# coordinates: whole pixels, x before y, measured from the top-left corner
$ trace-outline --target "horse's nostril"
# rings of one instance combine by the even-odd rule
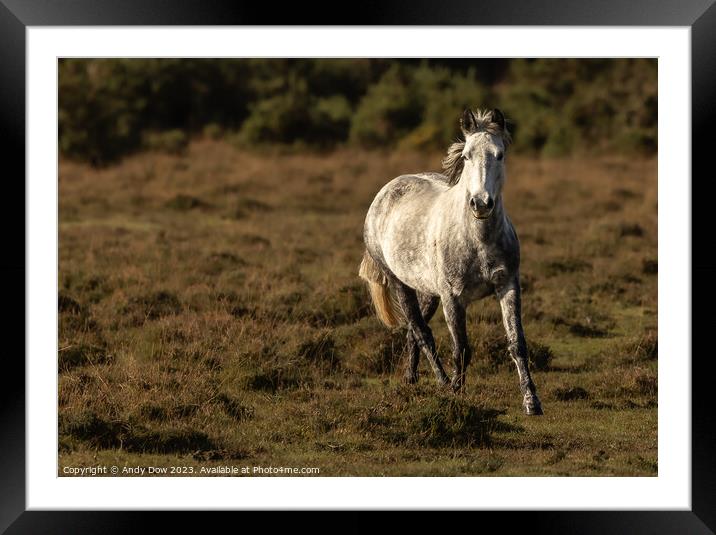
[[[479,212],[492,210],[494,206],[494,201],[492,197],[482,198],[478,196],[470,197],[469,204],[470,208],[475,212]]]

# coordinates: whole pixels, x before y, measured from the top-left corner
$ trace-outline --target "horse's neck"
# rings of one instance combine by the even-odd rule
[[[505,214],[501,194],[495,202],[495,206],[489,217],[484,220],[478,220],[468,213],[467,217],[471,218],[475,230],[472,234],[473,238],[480,244],[489,244],[496,243],[504,231],[505,227]]]

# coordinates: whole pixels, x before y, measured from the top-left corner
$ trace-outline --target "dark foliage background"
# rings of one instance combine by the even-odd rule
[[[243,147],[279,144],[322,149],[343,145],[378,148],[425,149],[442,148],[459,134],[456,120],[463,107],[500,107],[514,121],[515,151],[532,155],[557,156],[606,153],[655,154],[657,147],[657,61],[653,59],[438,59],[427,60],[357,59],[62,59],[59,63],[59,144],[63,156],[104,166],[142,148],[181,153],[192,136],[225,137]]]

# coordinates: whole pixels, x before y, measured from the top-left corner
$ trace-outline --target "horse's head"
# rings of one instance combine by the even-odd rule
[[[460,123],[465,138],[464,147],[460,154],[462,167],[459,180],[464,186],[467,192],[469,209],[475,218],[484,219],[490,216],[501,194],[505,176],[505,153],[510,141],[503,113],[498,109],[474,112],[468,109],[463,114]]]

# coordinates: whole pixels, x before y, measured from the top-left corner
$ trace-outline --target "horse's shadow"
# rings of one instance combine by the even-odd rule
[[[482,405],[453,394],[443,395],[421,396],[417,392],[408,399],[398,396],[403,399],[385,400],[370,417],[368,427],[372,433],[389,442],[419,448],[437,448],[450,447],[454,448],[489,447],[494,443],[494,434],[522,433],[525,428],[499,419],[508,411]]]
[[[507,410],[471,405],[462,405],[458,402],[456,408],[454,403],[448,403],[448,409],[432,413],[426,413],[418,420],[416,428],[418,435],[424,437],[427,447],[489,447],[493,445],[493,434],[498,433],[516,433],[525,431],[523,427],[500,420],[499,417],[506,414]]]

